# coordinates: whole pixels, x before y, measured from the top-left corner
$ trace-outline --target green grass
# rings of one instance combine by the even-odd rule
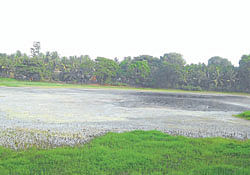
[[[80,85],[66,84],[59,83],[45,82],[39,82],[23,81],[19,81],[14,79],[6,78],[0,78],[0,86],[15,87],[76,87]]]
[[[43,82],[39,82],[23,81],[19,81],[14,79],[8,78],[0,78],[0,86],[13,87],[35,87],[54,88],[82,88],[109,89],[118,89],[137,90],[151,91],[160,92],[164,92],[183,93],[200,93],[207,94],[211,93],[223,94],[242,95],[250,96],[250,94],[248,93],[230,92],[226,92],[206,91],[191,91],[176,89],[162,89],[146,88],[142,88],[126,86],[116,86],[106,85],[102,85],[80,84],[69,84],[63,83]]]
[[[123,133],[109,133],[104,136],[96,138],[89,143],[81,147],[61,147],[53,149],[45,150],[32,149],[20,151],[16,151],[0,147],[0,174],[18,174],[22,175],[39,174],[54,174],[58,175],[63,174],[67,175],[76,174],[90,174],[103,175],[107,174],[124,175],[132,175],[150,174],[159,175],[163,174],[180,175],[230,175],[234,174],[241,175],[250,175],[250,140],[241,141],[237,140],[218,138],[190,138],[179,136],[172,136],[156,131],[134,131]]]
[[[234,116],[245,119],[250,120],[250,111],[246,111],[240,114]]]

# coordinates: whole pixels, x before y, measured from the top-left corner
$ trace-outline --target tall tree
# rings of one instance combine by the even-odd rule
[[[187,63],[186,62],[183,58],[181,54],[173,52],[171,53],[166,53],[161,57],[160,58],[163,62],[167,62],[171,64],[180,65],[178,66],[183,66]]]
[[[189,88],[190,90],[201,89],[208,89],[207,69],[206,65],[203,63],[204,64],[198,63],[200,64],[196,64],[186,65],[185,68],[185,86],[187,86],[187,90]]]
[[[177,88],[181,86],[185,83],[184,80],[184,66],[186,62],[185,61],[182,57],[182,55],[177,53],[167,53],[160,57],[161,63],[161,65],[157,73],[155,78],[156,80],[157,86],[161,88]]]
[[[240,62],[239,60],[239,78],[240,88],[241,90],[246,92],[250,92],[250,55],[244,55],[241,58]]]
[[[150,67],[148,66],[148,62],[145,60],[141,61],[134,61],[129,65],[128,69],[129,73],[130,83],[132,83],[134,85],[146,86],[147,84],[148,77],[150,74]]]
[[[31,49],[31,53],[32,57],[38,56],[40,52],[40,42],[35,41],[33,44],[33,47]]]
[[[234,72],[234,68],[230,61],[227,60],[227,59],[217,56],[215,57],[213,57],[208,60],[208,74],[210,89],[213,90],[224,90],[228,88],[227,85],[233,86],[234,82],[235,73]]]
[[[131,64],[132,60],[130,56],[129,57],[125,57],[120,63],[119,66],[119,70],[118,74],[119,78],[119,81],[121,81],[125,83],[129,83],[129,72],[128,68],[129,70],[129,65]]]
[[[141,55],[139,56],[134,58],[134,61],[147,61],[148,65],[150,69],[150,74],[148,76],[146,85],[149,86],[154,87],[155,83],[156,83],[154,78],[156,75],[156,74],[160,67],[161,62],[159,58],[148,55]]]
[[[113,60],[102,57],[97,57],[95,60],[95,73],[98,83],[103,84],[108,84],[113,82],[117,77],[117,73],[119,69],[119,67],[118,63]]]

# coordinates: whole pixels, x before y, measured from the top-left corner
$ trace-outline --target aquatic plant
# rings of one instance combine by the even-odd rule
[[[246,111],[237,115],[234,116],[242,118],[249,120],[250,120],[250,111]]]

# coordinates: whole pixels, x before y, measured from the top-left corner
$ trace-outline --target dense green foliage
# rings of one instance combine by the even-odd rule
[[[125,58],[121,61],[100,57],[93,60],[87,55],[83,56],[60,57],[57,52],[48,52],[45,54],[39,52],[40,45],[35,45],[32,49],[32,56],[28,56],[18,51],[14,54],[9,55],[5,54],[0,54],[0,77],[13,78],[20,80],[39,81],[51,81],[71,83],[90,84],[128,85],[139,87],[164,88],[169,88],[189,90],[204,90],[223,91],[250,92],[250,55],[243,55],[239,63],[239,67],[235,67],[227,59],[219,57],[213,57],[208,60],[208,64],[187,64],[180,53],[168,53],[159,58],[147,55],[142,55],[134,58],[128,57]]]
[[[250,120],[250,111],[246,111],[240,114],[236,115],[236,117],[244,118],[245,119]]]
[[[106,135],[95,139],[89,143],[81,147],[64,147],[46,150],[31,149],[17,152],[12,150],[0,147],[0,170],[1,174],[20,174],[24,175],[29,174],[95,174],[171,174],[185,175],[192,174],[197,175],[201,174],[212,175],[245,175],[250,174],[250,140],[243,141],[219,138],[189,138],[178,136],[172,136],[156,131],[134,131],[125,133],[109,133]]]
[[[245,92],[249,92],[250,90],[250,55],[243,55],[242,58],[239,63],[239,75],[240,85],[243,86],[241,87],[247,91]]]

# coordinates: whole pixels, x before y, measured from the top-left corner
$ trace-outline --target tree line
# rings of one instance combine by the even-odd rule
[[[19,80],[40,81],[57,81],[69,83],[90,84],[128,85],[138,87],[165,88],[163,89],[171,88],[175,89],[194,90],[230,91],[241,92],[250,92],[250,55],[243,55],[239,62],[239,66],[235,67],[228,59],[217,56],[213,57],[208,60],[208,64],[201,63],[197,64],[187,64],[180,53],[167,53],[159,58],[148,55],[142,55],[135,57],[126,57],[122,60],[97,57],[94,61],[87,55],[64,57],[60,57],[57,52],[51,52],[43,53],[39,52],[40,48],[40,43],[36,42],[31,49],[31,57],[19,51],[13,54],[0,54],[0,77],[14,78]]]

